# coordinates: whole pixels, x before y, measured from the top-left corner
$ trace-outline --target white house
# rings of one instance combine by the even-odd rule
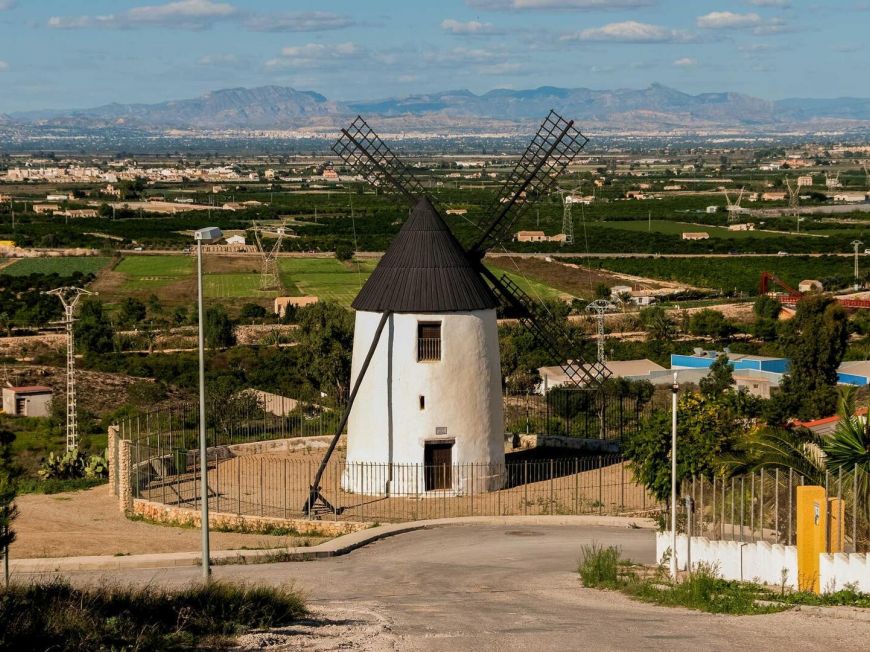
[[[52,389],[46,386],[33,385],[35,386],[2,387],[2,404],[4,413],[12,416],[45,417],[50,415],[52,395]]]
[[[241,235],[232,235],[225,238],[226,244],[231,245],[245,245],[246,241],[245,237]]]
[[[342,481],[344,490],[375,495],[391,492],[413,494],[436,490],[460,493],[496,489],[499,478],[483,473],[484,466],[504,463],[504,436],[499,347],[496,313],[497,300],[428,199],[421,199],[351,306],[356,310],[351,378],[357,379],[384,313],[389,315],[353,405],[348,422],[347,465]]]

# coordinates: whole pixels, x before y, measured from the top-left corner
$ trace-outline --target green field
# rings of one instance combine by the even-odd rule
[[[125,257],[114,270],[126,276],[120,290],[122,292],[152,291],[159,288],[182,279],[193,274],[195,270],[193,258],[186,256],[139,256]]]
[[[205,296],[211,298],[272,298],[286,293],[280,290],[260,290],[261,275],[248,273],[216,273],[212,274],[205,274],[203,278],[203,287]]]
[[[61,276],[69,276],[77,272],[85,274],[97,273],[110,263],[111,258],[99,256],[82,256],[78,257],[62,257],[28,258],[17,260],[1,270],[0,273],[12,276],[27,276],[31,274],[57,274]]]
[[[278,260],[283,284],[290,295],[315,295],[324,300],[334,301],[345,306],[349,306],[377,264],[376,260],[367,259],[349,262],[342,262],[332,258],[283,258]]]
[[[574,298],[570,293],[564,292],[523,275],[522,273],[508,271],[503,267],[488,264],[487,267],[490,269],[499,277],[505,274],[523,291],[536,301],[544,300],[551,301],[569,300]]]
[[[713,226],[701,224],[662,220],[632,220],[628,221],[620,221],[600,222],[601,226],[621,230],[639,232],[649,232],[670,235],[679,235],[684,232],[708,232],[711,238],[739,239],[756,238],[762,238],[804,237],[796,234],[758,230],[754,231],[730,231],[725,227]]]

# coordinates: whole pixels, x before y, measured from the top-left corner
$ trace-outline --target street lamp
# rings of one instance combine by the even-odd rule
[[[208,227],[194,231],[194,238],[197,244],[197,281],[198,303],[198,341],[199,363],[199,441],[201,485],[200,489],[201,509],[202,555],[202,572],[204,581],[208,583],[210,576],[210,561],[208,507],[206,434],[204,360],[204,317],[203,300],[202,245],[213,243],[221,239],[223,235],[220,229],[216,227]]]
[[[672,390],[672,426],[671,457],[671,530],[672,536],[671,559],[671,576],[675,581],[677,578],[677,515],[676,513],[677,507],[677,402],[679,389],[678,378],[678,373],[674,371]]]

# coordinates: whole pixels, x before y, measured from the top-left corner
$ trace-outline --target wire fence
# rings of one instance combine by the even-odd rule
[[[713,540],[729,540],[741,542],[765,541],[787,545],[796,545],[796,488],[803,485],[816,484],[824,487],[830,504],[831,499],[843,500],[842,512],[836,506],[829,510],[828,532],[838,533],[848,552],[870,552],[870,507],[867,479],[857,466],[851,471],[840,470],[835,473],[826,472],[813,480],[788,469],[762,469],[751,473],[724,478],[719,477],[709,478],[696,477],[683,483],[681,494],[684,498],[677,507],[678,530]],[[694,507],[690,519],[685,497],[691,497]]]

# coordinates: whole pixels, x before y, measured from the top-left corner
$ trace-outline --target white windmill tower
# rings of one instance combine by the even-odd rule
[[[737,195],[736,200],[732,201],[729,193],[726,189],[724,192],[726,200],[726,209],[729,223],[734,223],[739,221],[741,215],[745,214],[748,211],[740,206],[745,188],[741,188]]]
[[[341,484],[346,491],[375,495],[400,493],[426,496],[427,491],[469,492],[498,489],[504,474],[488,471],[504,462],[503,401],[496,308],[502,305],[527,326],[575,384],[594,386],[610,374],[602,364],[585,364],[571,347],[568,336],[541,315],[543,311],[506,276],[498,277],[481,263],[486,252],[504,239],[521,213],[529,208],[525,196],[543,196],[588,140],[569,122],[551,112],[478,226],[480,234],[470,247],[462,247],[414,175],[358,116],[332,149],[380,191],[395,193],[413,206],[409,217],[352,304],[356,312],[351,376],[352,386],[345,413],[312,484],[309,498],[303,507],[306,513],[339,512],[321,493],[320,481],[345,423],[347,427],[346,465]]]

